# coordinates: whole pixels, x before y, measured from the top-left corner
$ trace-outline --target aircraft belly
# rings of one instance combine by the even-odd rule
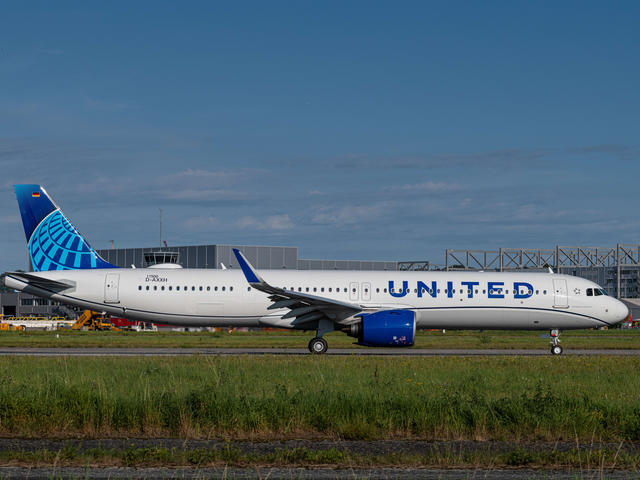
[[[425,329],[433,328],[444,329],[548,329],[556,328],[569,329],[591,328],[602,325],[596,319],[565,310],[554,310],[546,308],[505,308],[477,307],[458,308],[444,307],[421,310],[416,310],[416,319],[418,328]]]
[[[418,328],[472,329],[493,328],[505,328],[504,311],[498,308],[436,308],[427,310],[417,310],[417,317]],[[523,328],[525,327],[512,326],[508,328]]]

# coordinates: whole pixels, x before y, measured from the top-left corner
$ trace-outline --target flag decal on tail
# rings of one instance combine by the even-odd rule
[[[40,197],[40,193],[38,192],[32,192],[32,197],[36,198]]]

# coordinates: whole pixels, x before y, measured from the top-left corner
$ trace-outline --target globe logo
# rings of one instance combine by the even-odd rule
[[[43,220],[33,233],[29,242],[29,249],[33,270],[39,271],[96,268],[97,254],[86,243],[82,237],[70,223],[60,210],[55,210]]]

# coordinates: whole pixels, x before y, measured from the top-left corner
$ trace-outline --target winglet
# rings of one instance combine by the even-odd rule
[[[265,283],[263,279],[259,276],[253,267],[244,256],[238,249],[234,248],[233,251],[247,280],[251,284],[258,284]]]

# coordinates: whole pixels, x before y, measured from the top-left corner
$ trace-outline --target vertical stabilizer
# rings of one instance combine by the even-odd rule
[[[100,257],[71,223],[40,185],[30,184],[14,185],[24,228],[30,260],[34,271],[67,270],[105,268],[117,268]]]

